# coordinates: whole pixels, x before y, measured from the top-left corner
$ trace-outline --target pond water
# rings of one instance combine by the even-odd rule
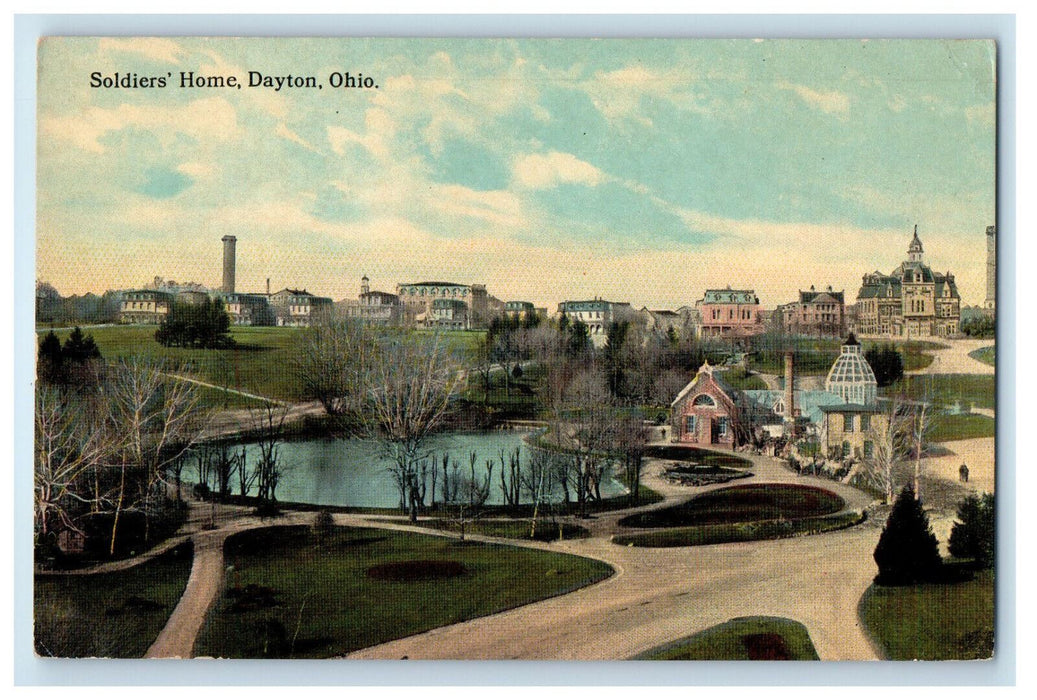
[[[278,501],[323,505],[390,508],[399,505],[399,495],[389,469],[390,460],[385,457],[378,441],[369,439],[311,439],[281,443],[279,447],[279,463],[284,465],[284,472],[276,491]],[[507,464],[517,448],[524,465],[528,456],[524,439],[529,433],[502,430],[489,432],[440,434],[430,439],[428,450],[435,459],[440,472],[435,500],[441,500],[439,489],[442,483],[442,457],[445,452],[458,464],[460,475],[468,476],[470,453],[476,452],[476,476],[481,479],[485,476],[487,459],[494,462],[490,493],[487,504],[503,504],[500,480],[502,449]],[[624,494],[624,487],[612,478],[605,478],[601,485],[602,497]],[[189,458],[182,476],[185,483],[198,483],[197,461]],[[255,444],[245,444],[246,458],[250,467],[258,460],[259,450]],[[232,494],[238,492],[236,476],[231,485]],[[427,494],[426,504],[432,500]],[[241,445],[234,448],[240,453]]]

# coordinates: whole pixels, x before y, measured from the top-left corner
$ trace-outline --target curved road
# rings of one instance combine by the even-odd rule
[[[625,658],[740,615],[777,615],[805,623],[821,659],[858,660],[878,658],[857,620],[857,604],[876,572],[871,557],[880,532],[876,523],[867,523],[846,530],[819,535],[771,541],[677,548],[638,548],[613,545],[606,535],[620,515],[612,514],[592,524],[592,538],[545,545],[541,548],[595,558],[608,562],[618,571],[612,578],[578,591],[483,618],[456,624],[355,652],[349,658],[384,659],[607,659]],[[754,462],[755,477],[738,483],[767,481],[813,483],[840,493],[852,510],[866,507],[872,500],[855,489],[825,480],[796,476],[768,458],[745,455]],[[663,463],[655,460],[646,467],[645,482],[676,501],[705,490],[674,486],[657,477]]]
[[[821,659],[854,660],[878,658],[857,622],[857,603],[875,573],[871,555],[879,534],[878,524],[870,522],[838,532],[782,540],[679,548],[643,548],[618,546],[609,542],[617,520],[631,510],[607,514],[583,523],[591,528],[591,538],[554,543],[524,543],[474,536],[470,538],[588,556],[612,564],[617,573],[605,581],[565,595],[355,652],[350,658],[531,659],[622,659],[740,615],[772,615],[792,618],[806,625]],[[223,543],[229,534],[271,523],[247,514],[247,508],[221,507],[213,529],[208,505],[196,504],[184,533],[194,539],[195,557],[187,587],[167,624],[147,653],[146,658],[189,658],[207,612],[219,595],[224,579]],[[754,477],[737,482],[790,482],[815,484],[838,492],[853,511],[867,507],[871,499],[855,489],[830,481],[794,475],[767,457],[744,455],[753,462]],[[666,503],[675,503],[714,487],[692,488],[673,485],[659,477],[666,461],[650,460],[645,466],[644,482],[666,495]],[[341,525],[422,530],[405,522],[339,514],[334,520]],[[277,524],[310,523],[313,513],[293,513],[277,520]]]

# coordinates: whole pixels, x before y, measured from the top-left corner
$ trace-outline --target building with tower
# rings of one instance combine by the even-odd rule
[[[384,325],[397,325],[401,323],[403,318],[403,308],[397,295],[391,293],[371,290],[369,278],[365,274],[361,280],[360,293],[356,301],[350,300],[341,303],[341,310],[346,318],[359,320],[368,323]]]
[[[935,271],[925,263],[923,247],[916,226],[908,250],[908,258],[887,276],[877,271],[864,275],[857,298],[856,331],[863,335],[883,335],[899,337],[946,336],[958,334],[961,310],[961,301],[952,272],[944,274]]]

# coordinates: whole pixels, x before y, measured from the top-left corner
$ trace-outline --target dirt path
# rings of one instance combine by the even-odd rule
[[[839,532],[774,541],[659,549],[616,546],[608,538],[616,520],[629,512],[605,514],[590,523],[591,538],[544,545],[538,547],[593,558],[610,563],[618,573],[602,582],[567,595],[354,652],[349,658],[394,659],[622,659],[741,615],[778,615],[805,623],[821,659],[861,660],[878,658],[857,622],[857,605],[875,573],[871,555],[880,531],[877,524],[869,523]],[[764,457],[750,457],[756,476],[742,483],[769,481],[815,484],[839,492],[852,508],[864,508],[872,499],[854,489],[825,480],[797,476]],[[658,477],[661,464],[647,466],[645,483],[667,495],[667,502],[678,502],[704,490],[672,485]]]
[[[165,626],[146,653],[144,658],[192,658],[195,641],[209,611],[222,589],[225,571],[223,552],[225,541],[232,534],[254,528],[272,525],[289,525],[312,522],[312,513],[290,513],[275,521],[267,520],[248,515],[249,509],[221,506],[214,522],[210,515],[210,506],[203,504],[197,509],[198,515],[187,527],[194,546],[194,555],[191,572],[183,594]],[[214,525],[216,529],[202,529]]]
[[[479,536],[470,539],[567,553],[606,561],[617,573],[603,582],[562,596],[359,651],[352,658],[548,659],[622,659],[740,615],[778,615],[805,623],[822,659],[856,660],[877,658],[857,621],[856,606],[874,573],[871,554],[877,541],[880,524],[870,522],[841,532],[783,540],[707,546],[657,549],[618,546],[609,541],[618,519],[634,511],[627,509],[582,522],[591,529],[591,538],[554,543],[526,543]],[[218,599],[225,575],[223,547],[228,535],[256,527],[310,523],[313,513],[290,513],[274,521],[255,518],[246,508],[195,503],[179,539],[192,538],[196,552],[187,586],[171,617],[147,653],[146,658],[190,658],[198,634],[213,603]],[[814,484],[837,492],[846,500],[848,509],[864,509],[871,498],[845,485],[792,473],[770,458],[745,455],[753,462],[754,477],[738,483],[769,482]],[[637,510],[681,502],[712,487],[691,488],[671,484],[660,477],[666,461],[652,460],[645,468],[644,483],[664,494],[665,502]],[[408,523],[351,514],[337,514],[334,521],[341,525],[431,532]]]
[[[939,342],[950,347],[933,350],[925,350],[924,353],[933,355],[934,359],[930,365],[920,370],[906,372],[906,374],[961,374],[994,375],[996,368],[970,357],[968,353],[978,349],[995,345],[995,339],[968,339],[954,340],[940,339]]]

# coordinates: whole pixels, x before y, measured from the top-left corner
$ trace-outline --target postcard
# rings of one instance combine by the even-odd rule
[[[44,37],[38,48],[33,647],[39,657],[161,658],[663,660],[987,660],[994,659],[997,303],[996,118],[997,44],[984,40],[427,39]]]

